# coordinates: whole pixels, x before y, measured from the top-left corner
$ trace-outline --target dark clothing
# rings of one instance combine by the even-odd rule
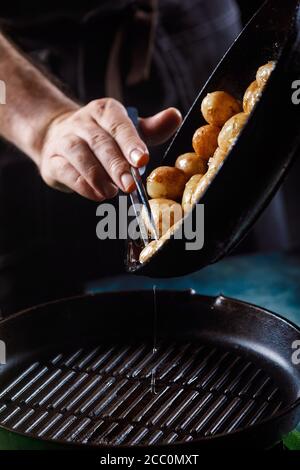
[[[126,75],[126,68],[130,67],[134,50],[140,38],[132,35],[136,30],[135,12],[139,5],[143,5],[143,0],[120,0],[116,1],[106,0],[99,2],[90,0],[83,11],[77,6],[68,11],[54,6],[48,14],[44,13],[40,18],[29,13],[20,19],[1,18],[0,6],[0,25],[23,49],[29,52],[41,62],[68,87],[71,92],[82,101],[87,101],[100,96],[106,96],[105,81],[106,71],[111,50],[117,32],[127,27],[121,59],[123,63],[121,68],[123,83]],[[124,102],[134,102],[139,99],[142,114],[151,114],[159,108],[177,103],[185,112],[217,62],[239,32],[239,18],[238,11],[232,0],[158,0],[159,13],[155,30],[154,48],[149,76],[142,86],[126,86]],[[96,5],[100,3],[98,7],[90,9],[90,5]]]
[[[70,94],[84,103],[92,99],[106,96],[108,64],[119,75],[117,91],[122,93],[123,104],[137,106],[141,115],[149,115],[169,106],[176,106],[185,113],[217,62],[239,32],[239,16],[237,8],[231,0],[160,0],[158,14],[155,23],[155,32],[149,52],[150,64],[143,64],[146,76],[137,76],[139,62],[142,58],[137,34],[149,12],[146,1],[121,0],[117,1],[84,1],[82,7],[66,5],[64,1],[41,2],[39,8],[32,3],[13,0],[0,7],[0,24],[7,35],[59,80]],[[96,238],[96,204],[74,194],[68,195],[48,188],[42,181],[34,164],[17,150],[2,142],[0,148],[0,307],[5,314],[33,304],[77,292],[86,279],[123,272],[124,242],[100,241]],[[163,153],[163,148],[153,154],[157,165]],[[117,48],[116,38],[119,33],[122,40],[121,47]]]

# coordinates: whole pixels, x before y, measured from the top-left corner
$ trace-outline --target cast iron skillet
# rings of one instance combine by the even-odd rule
[[[270,201],[286,174],[299,147],[300,137],[299,129],[300,107],[292,103],[292,84],[300,75],[300,23],[299,0],[268,0],[249,23],[225,56],[200,93],[174,139],[164,158],[163,165],[174,165],[176,158],[190,149],[194,131],[204,123],[200,110],[200,104],[208,92],[224,89],[240,99],[248,86],[255,79],[256,68],[270,60],[279,60],[260,101],[230,154],[201,201],[205,207],[205,238],[203,250],[195,251],[185,250],[186,239],[176,240],[172,238],[146,265],[137,264],[138,254],[129,249],[126,262],[128,271],[152,277],[173,277],[187,274],[219,260],[235,247],[247,233],[258,217]],[[188,218],[195,218],[195,209]]]
[[[33,446],[32,438],[39,441],[41,445],[54,445],[71,447],[113,449],[124,453],[124,447],[144,453],[166,451],[192,453],[201,449],[215,448],[269,448],[295,427],[300,419],[300,367],[293,358],[296,342],[300,340],[300,330],[281,317],[255,306],[223,297],[204,297],[191,292],[157,291],[155,305],[153,291],[140,291],[127,293],[108,293],[63,300],[30,309],[0,322],[0,337],[7,345],[7,364],[0,367],[0,424],[1,444],[6,441],[9,448]],[[153,354],[153,322],[157,324],[154,347],[158,350]],[[154,369],[156,396],[151,390]]]

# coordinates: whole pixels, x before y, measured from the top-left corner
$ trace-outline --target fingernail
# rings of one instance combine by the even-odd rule
[[[133,165],[140,165],[142,166],[148,163],[149,157],[148,152],[144,150],[138,149],[134,149],[130,154],[130,158]]]
[[[132,176],[129,172],[122,174],[121,179],[122,185],[125,191],[128,192],[132,190],[135,184]]]

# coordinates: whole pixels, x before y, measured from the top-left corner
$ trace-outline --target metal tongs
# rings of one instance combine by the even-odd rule
[[[133,191],[130,195],[131,201],[139,227],[142,241],[146,247],[151,240],[151,237],[141,218],[141,205],[145,209],[148,220],[149,225],[151,229],[151,233],[157,241],[159,238],[151,209],[146,191],[141,177],[145,171],[145,167],[138,169],[134,167],[131,167],[131,172],[137,189]],[[137,109],[133,107],[129,107],[127,110],[128,115],[137,129],[139,126],[138,113]]]

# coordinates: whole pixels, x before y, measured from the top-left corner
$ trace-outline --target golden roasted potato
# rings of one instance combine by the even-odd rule
[[[209,169],[214,168],[219,168],[222,166],[227,154],[225,151],[218,147],[215,152],[212,158],[209,160],[208,165]]]
[[[174,200],[181,200],[183,192],[187,181],[187,177],[183,171],[179,169],[174,167],[163,166],[157,168],[151,173],[147,179],[147,190],[150,197],[154,199],[161,198],[169,199]]]
[[[175,164],[176,168],[177,168],[183,171],[189,179],[190,178],[196,174],[204,174],[207,170],[207,163],[206,159],[200,157],[195,153],[187,153],[178,157]]]
[[[153,199],[149,201],[150,206],[155,226],[156,226],[158,236],[161,237],[177,222],[182,219],[183,215],[182,208],[180,204],[174,201],[160,198],[161,199]],[[142,219],[149,233],[153,236],[151,226],[145,208],[143,208],[142,213]]]
[[[243,108],[245,113],[250,115],[252,111],[259,100],[262,94],[263,89],[259,86],[256,80],[252,82],[246,91],[243,100]]]
[[[196,154],[201,157],[207,160],[213,155],[218,145],[218,136],[220,132],[220,128],[213,125],[205,125],[196,130],[194,134],[192,144]]]
[[[239,102],[233,97],[229,94],[223,91],[216,91],[207,95],[202,102],[201,109],[204,119],[210,124],[218,127],[222,127],[231,117],[241,111],[241,106]]]
[[[241,131],[245,125],[247,121],[249,116],[244,113],[239,113],[228,120],[223,127],[219,135],[218,141],[220,149],[227,153],[228,153],[231,148],[235,143]]]
[[[270,77],[275,67],[276,63],[275,61],[269,61],[268,63],[260,67],[257,72],[256,79],[257,82],[259,87],[263,88],[266,84]]]
[[[185,186],[185,190],[183,194],[182,203],[182,207],[184,211],[185,214],[189,212],[192,208],[193,207],[192,202],[192,197],[195,190],[198,184],[203,176],[203,174],[199,174],[192,176]]]

